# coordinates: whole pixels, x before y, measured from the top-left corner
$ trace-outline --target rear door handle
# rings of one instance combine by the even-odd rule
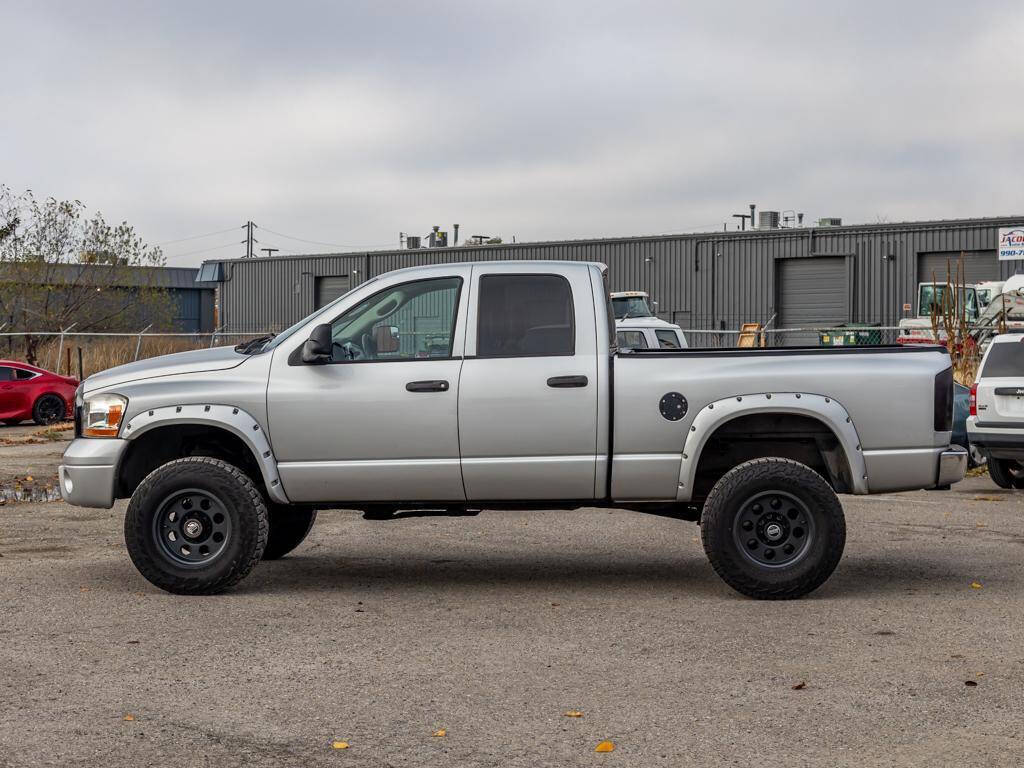
[[[547,386],[554,388],[563,388],[586,387],[588,383],[588,377],[581,375],[573,376],[558,376],[547,379]]]
[[[414,381],[406,384],[406,390],[410,392],[446,392],[449,388],[449,382],[445,380],[425,380],[423,381]]]

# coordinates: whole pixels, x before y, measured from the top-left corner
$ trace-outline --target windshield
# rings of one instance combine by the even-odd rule
[[[312,313],[308,315],[277,335],[270,343],[263,347],[261,351],[268,351],[275,348],[292,335],[299,329],[305,325],[316,315],[323,311],[336,305],[357,290],[368,284],[368,282],[374,282],[378,278],[371,278],[371,280],[360,284],[323,307],[317,309]]]
[[[645,317],[654,317],[647,303],[647,298],[642,296],[634,296],[632,297],[616,297],[612,298],[612,305],[615,318],[617,319]]]
[[[943,298],[949,285],[944,284],[922,284],[920,288],[919,305],[919,316],[931,316],[933,305],[938,313],[942,313]],[[965,308],[967,319],[975,319],[978,314],[978,300],[977,290],[973,287],[966,287],[961,289],[961,305]]]

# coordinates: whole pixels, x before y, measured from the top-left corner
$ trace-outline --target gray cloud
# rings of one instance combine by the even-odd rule
[[[269,229],[327,242],[360,245],[395,243],[399,232],[459,221],[464,231],[534,239],[664,232],[719,225],[749,203],[859,221],[960,217],[1024,212],[1016,169],[1024,152],[1020,91],[1024,10],[1019,3],[986,3],[981,9],[948,2],[775,3],[622,3],[565,2],[317,3],[2,3],[4,96],[0,129],[0,182],[45,194],[79,198],[111,219],[128,219],[153,243],[225,228],[251,218]],[[239,254],[241,247],[182,256],[236,239],[230,234],[166,247],[172,264]],[[320,249],[262,233],[264,243],[300,251]]]

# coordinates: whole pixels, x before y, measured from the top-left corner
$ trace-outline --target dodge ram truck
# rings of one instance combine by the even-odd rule
[[[87,377],[76,394],[76,437],[65,451],[59,471],[60,492],[70,504],[106,508],[127,497],[124,531],[128,553],[143,577],[173,594],[208,594],[226,589],[247,575],[261,559],[280,558],[303,542],[321,509],[361,510],[371,520],[405,509],[472,514],[482,509],[618,507],[700,522],[704,551],[721,579],[744,595],[767,599],[796,598],[819,587],[837,567],[845,545],[845,519],[837,493],[862,494],[945,487],[964,478],[967,453],[950,442],[954,387],[949,355],[939,347],[708,349],[617,349],[605,267],[594,262],[492,262],[416,267],[374,277],[281,333],[237,345],[169,355],[124,365]]]

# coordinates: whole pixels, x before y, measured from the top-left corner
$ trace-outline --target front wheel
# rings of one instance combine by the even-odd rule
[[[247,575],[262,557],[268,534],[268,513],[262,495],[249,477],[236,467],[216,458],[193,456],[172,461],[156,469],[145,478],[131,497],[125,519],[125,539],[130,557],[141,574],[157,587],[176,594],[214,594],[229,588]]]
[[[987,466],[990,477],[998,486],[1007,489],[1024,489],[1024,466],[1018,461],[1010,459],[1001,459],[989,458]]]
[[[788,459],[772,457],[748,461],[727,472],[713,487],[706,500],[701,519],[703,546],[714,569],[727,584],[742,594],[759,599],[794,599],[809,593],[825,582],[839,563],[845,544],[845,519],[838,497],[822,476],[806,465]]]

